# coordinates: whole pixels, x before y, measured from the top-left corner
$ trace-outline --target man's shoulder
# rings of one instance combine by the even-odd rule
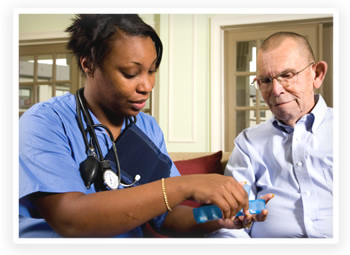
[[[249,127],[243,130],[242,133],[248,134],[251,135],[259,136],[263,135],[266,136],[266,132],[269,131],[271,131],[273,128],[272,122],[274,121],[274,118],[272,118],[254,126]]]
[[[238,143],[243,141],[241,140],[249,141],[249,143],[259,143],[263,141],[264,140],[271,139],[271,134],[272,136],[275,131],[275,127],[274,129],[272,122],[275,120],[272,118],[254,126],[249,127],[245,129],[237,136],[236,141]]]

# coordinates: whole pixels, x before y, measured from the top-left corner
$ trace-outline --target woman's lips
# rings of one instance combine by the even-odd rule
[[[135,102],[132,102],[132,106],[138,111],[140,111],[145,107],[146,103],[146,101],[139,101]]]

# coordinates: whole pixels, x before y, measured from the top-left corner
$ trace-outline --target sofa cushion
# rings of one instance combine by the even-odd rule
[[[214,173],[223,174],[224,169],[223,168],[221,163],[222,155],[222,150],[217,152],[209,155],[191,159],[185,160],[174,161],[174,163],[181,174],[182,175],[197,174],[201,174]],[[196,208],[202,205],[201,204],[201,203],[195,201],[187,200],[185,201],[180,204]]]
[[[181,175],[195,174],[214,173],[223,174],[224,169],[223,168],[221,163],[222,155],[222,150],[217,152],[209,155],[191,159],[174,161],[174,163],[179,171]]]

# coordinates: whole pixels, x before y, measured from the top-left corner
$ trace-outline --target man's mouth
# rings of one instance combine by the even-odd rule
[[[272,105],[276,107],[285,105],[293,101],[294,100],[289,100],[283,101],[277,100],[270,105]]]
[[[291,101],[286,101],[288,102],[282,102],[274,104],[274,106],[281,106],[286,104],[290,102]]]

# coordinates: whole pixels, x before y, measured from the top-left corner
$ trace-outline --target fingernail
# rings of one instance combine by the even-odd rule
[[[244,228],[246,229],[250,229],[252,225],[252,223],[251,223]]]

